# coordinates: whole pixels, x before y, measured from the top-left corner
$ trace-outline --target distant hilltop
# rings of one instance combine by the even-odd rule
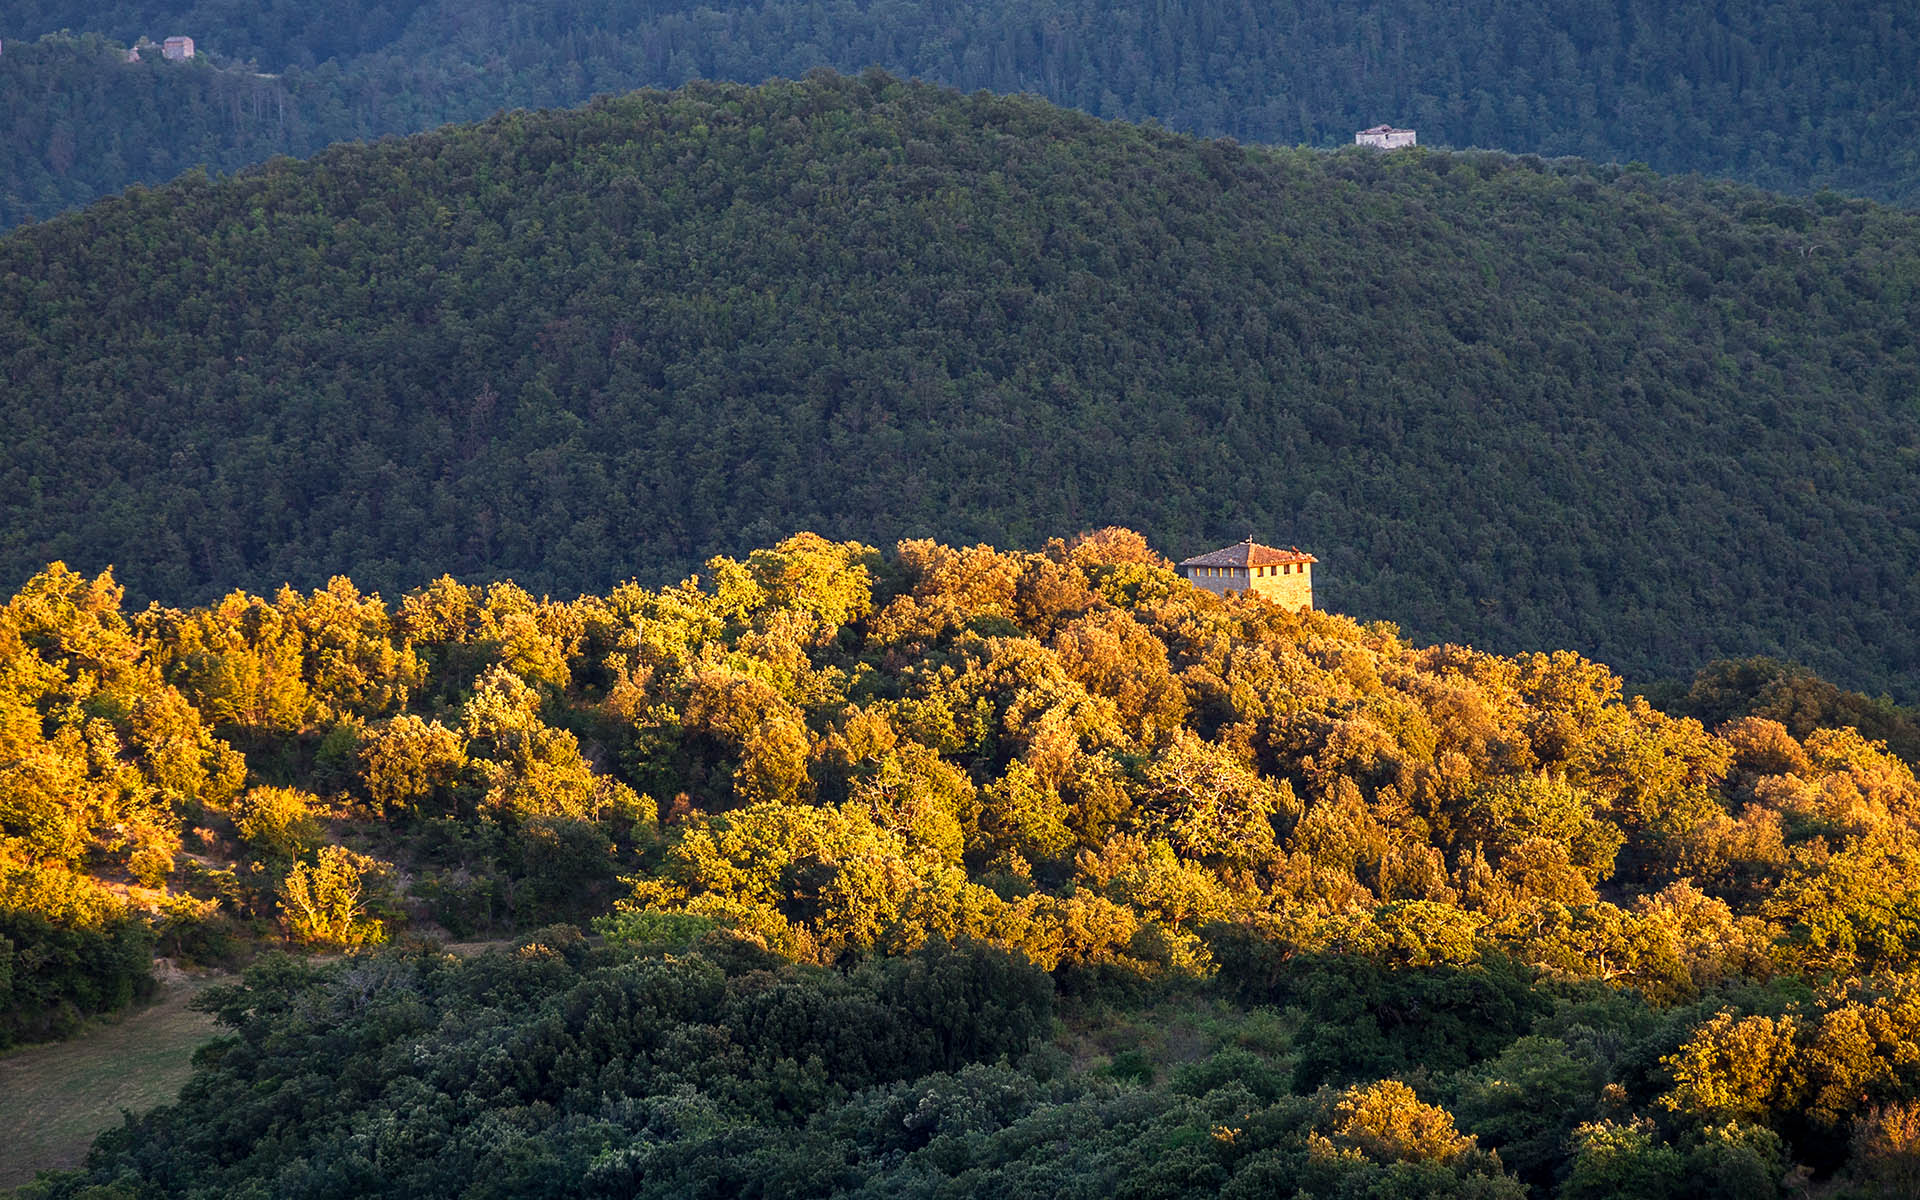
[[[1390,114],[1432,145],[1493,147],[1731,178],[1799,194],[1826,188],[1920,208],[1920,164],[1908,120],[1920,107],[1920,29],[1910,0],[1853,0],[1839,20],[1829,0],[1694,0],[1608,5],[1559,0],[1525,6],[1491,0],[1412,5],[1399,0],[1307,0],[1291,5],[1245,5],[1216,0],[1170,6],[1125,0],[817,5],[810,0],[758,0],[752,5],[502,3],[473,20],[470,0],[341,0],[327,5],[235,4],[173,6],[193,27],[157,30],[161,6],[62,0],[10,5],[10,32],[32,35],[64,28],[112,42],[114,60],[148,30],[191,34],[226,63],[245,63],[261,74],[226,80],[188,71],[132,89],[103,63],[65,58],[56,69],[22,71],[12,37],[0,86],[0,228],[47,216],[136,182],[155,184],[204,162],[214,173],[330,145],[482,118],[502,109],[576,105],[596,96],[707,79],[757,83],[825,67],[855,72],[870,65],[970,92],[1031,93],[1090,114],[1258,144],[1336,146]],[[1223,46],[1233,46],[1231,70],[1199,69]]]

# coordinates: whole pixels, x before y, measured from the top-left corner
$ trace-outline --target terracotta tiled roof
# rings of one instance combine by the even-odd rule
[[[1243,542],[1184,560],[1177,565],[1181,567],[1239,567],[1318,562],[1315,557],[1296,548],[1279,549],[1255,543],[1250,538]]]

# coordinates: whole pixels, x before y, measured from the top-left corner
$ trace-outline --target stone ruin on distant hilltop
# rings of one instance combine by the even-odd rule
[[[1387,124],[1383,124],[1357,132],[1355,136],[1355,144],[1385,149],[1391,149],[1414,146],[1417,138],[1416,131],[1411,129],[1399,129]]]

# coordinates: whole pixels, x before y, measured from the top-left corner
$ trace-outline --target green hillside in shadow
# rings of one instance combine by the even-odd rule
[[[1257,532],[1315,551],[1326,605],[1493,649],[1568,645],[1640,677],[1685,674],[1713,657],[1763,654],[1802,661],[1838,683],[1911,696],[1920,594],[1920,353],[1913,341],[1920,219],[1829,195],[1803,200],[1647,172],[1488,154],[1269,151],[1092,119],[1033,100],[962,95],[874,75],[748,87],[698,85],[278,161],[238,179],[144,189],[0,240],[1,575],[17,582],[53,558],[90,571],[112,563],[135,597],[184,602],[343,574],[391,593],[443,571],[566,592],[668,576],[714,552],[740,551],[798,526],[883,544],[904,535],[1034,546],[1053,531],[1124,522],[1179,556]]]

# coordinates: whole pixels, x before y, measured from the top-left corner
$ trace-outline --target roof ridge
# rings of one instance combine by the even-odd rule
[[[1273,565],[1287,563],[1312,563],[1318,561],[1314,556],[1299,549],[1297,545],[1284,550],[1255,542],[1250,535],[1247,540],[1183,560],[1177,565],[1181,567],[1241,567]]]

